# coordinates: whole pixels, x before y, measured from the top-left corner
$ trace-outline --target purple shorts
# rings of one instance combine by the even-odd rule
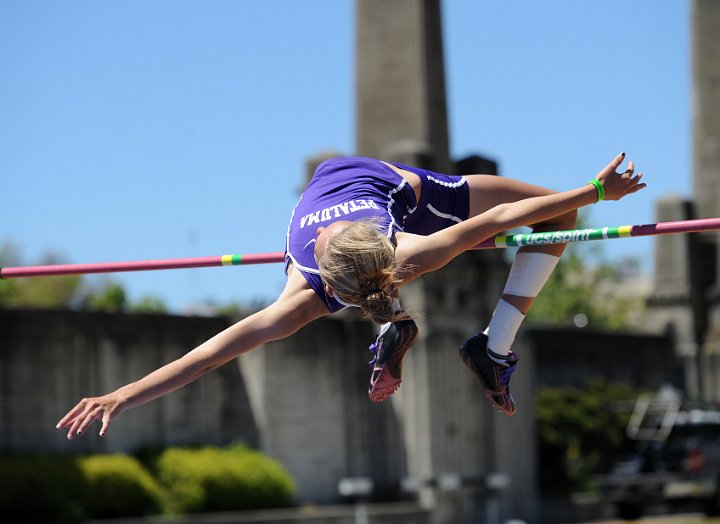
[[[397,167],[411,172],[419,176],[421,180],[421,190],[420,201],[414,211],[405,219],[403,228],[405,232],[422,235],[428,235],[468,219],[469,213],[469,190],[467,182],[463,177],[459,176],[446,175],[405,165],[392,163]]]

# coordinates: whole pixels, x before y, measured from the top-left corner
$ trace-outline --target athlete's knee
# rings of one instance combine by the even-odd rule
[[[571,229],[575,228],[578,218],[578,210],[572,210],[565,214],[558,217],[561,221],[561,225],[563,229]]]
[[[537,232],[563,230],[575,228],[577,222],[578,214],[576,210],[573,210],[545,221],[538,223],[533,226],[533,231]]]

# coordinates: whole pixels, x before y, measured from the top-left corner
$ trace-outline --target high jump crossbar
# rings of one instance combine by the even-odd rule
[[[238,254],[204,257],[98,263],[11,267],[0,267],[0,279],[11,278],[139,271],[226,266],[278,263],[284,260],[284,252],[271,252],[255,254]],[[707,218],[640,225],[594,228],[496,236],[480,243],[472,249],[489,249],[536,245],[557,244],[623,238],[720,230],[720,218]]]

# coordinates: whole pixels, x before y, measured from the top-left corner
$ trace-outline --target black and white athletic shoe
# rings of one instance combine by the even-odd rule
[[[480,379],[487,397],[500,412],[509,416],[515,414],[516,408],[514,400],[510,392],[509,385],[510,379],[516,368],[519,358],[515,353],[511,352],[506,356],[495,354],[488,348],[488,337],[481,332],[468,339],[459,350],[460,357],[468,368]]]
[[[378,402],[386,400],[399,388],[401,382],[402,368],[402,359],[413,344],[418,334],[417,324],[411,319],[388,323],[383,325],[376,340],[369,348],[375,355],[370,363],[373,367],[368,393],[371,400]]]

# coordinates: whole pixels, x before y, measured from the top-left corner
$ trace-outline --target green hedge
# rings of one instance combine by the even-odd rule
[[[268,508],[290,506],[296,488],[290,474],[277,462],[243,445],[236,445],[225,449],[209,448],[194,449],[184,448],[171,448],[162,453],[156,463],[158,478],[166,490],[168,508],[171,512],[180,513]]]
[[[160,512],[162,508],[161,502],[162,498],[161,490],[157,482],[150,474],[136,459],[123,455],[96,455],[77,459],[85,478],[86,490],[85,506],[89,516],[99,518],[151,514]]]
[[[53,456],[11,455],[0,457],[0,516],[12,516],[13,522],[69,522],[92,518],[142,515],[161,511],[161,493],[157,483],[136,459],[128,456],[114,455],[78,456]]]
[[[161,453],[156,460],[155,476],[135,458],[125,455],[58,456],[20,455],[0,455],[0,519],[16,522],[74,522],[89,518],[137,516],[158,513],[177,513],[281,507],[290,505],[295,491],[294,482],[288,473],[279,463],[243,445],[235,445],[228,448],[171,448]]]
[[[15,455],[0,457],[0,516],[13,522],[39,522],[51,521],[64,522],[81,520],[87,516],[85,509],[85,479],[82,471],[75,458],[69,457]]]

